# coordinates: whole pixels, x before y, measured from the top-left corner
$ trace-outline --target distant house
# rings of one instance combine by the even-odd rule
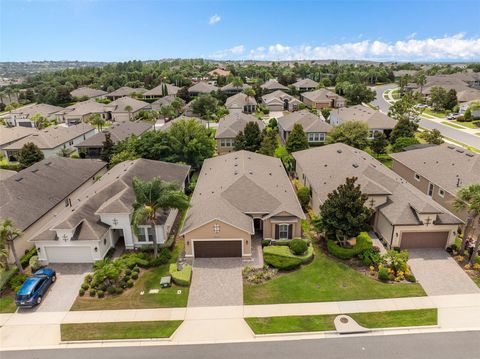
[[[313,91],[305,92],[300,95],[300,100],[305,103],[309,107],[317,109],[330,108],[337,108],[344,107],[346,103],[345,99],[341,96],[333,92],[323,88]]]
[[[234,94],[239,93],[246,89],[250,87],[250,86],[246,84],[242,84],[242,86],[235,86],[231,83],[230,83],[226,85],[222,87],[221,86],[221,91],[227,94]]]
[[[86,140],[75,145],[80,155],[84,154],[85,158],[100,158],[101,153],[106,136],[106,133],[109,133],[112,141],[115,144],[133,135],[139,136],[153,128],[152,124],[146,122],[136,121],[123,121],[119,122],[115,122],[109,127],[87,139]]]
[[[429,98],[432,88],[437,87],[441,87],[448,91],[451,90],[455,90],[457,94],[458,103],[463,103],[475,100],[480,100],[480,76],[478,73],[468,72],[459,72],[461,73],[435,75],[426,77],[426,81],[425,85],[421,86],[413,84],[409,87]]]
[[[163,106],[167,106],[172,104],[172,103],[175,99],[179,99],[182,103],[184,105],[185,105],[185,101],[182,99],[173,95],[169,95],[162,97],[155,101],[151,103],[152,110],[158,110]]]
[[[105,120],[111,120],[111,115],[107,109],[106,110],[105,104],[99,103],[92,99],[85,101],[76,103],[72,105],[62,109],[55,113],[58,122],[62,122],[68,124],[68,125],[81,123],[84,122],[88,122],[91,115],[94,114],[98,114]]]
[[[270,79],[260,86],[263,91],[266,92],[271,92],[280,90],[283,91],[289,91],[289,89],[288,87],[281,84],[276,80],[274,79]]]
[[[0,150],[2,150],[9,145],[23,138],[27,137],[40,131],[35,128],[31,127],[23,127],[19,126],[13,127],[6,127],[0,126]]]
[[[202,81],[188,88],[188,91],[191,96],[196,96],[200,94],[209,94],[218,90],[219,89],[215,86],[203,81]]]
[[[77,144],[89,138],[95,134],[95,130],[90,124],[83,123],[82,123],[68,127],[64,126],[52,126],[42,130],[40,130],[28,136],[22,138],[4,147],[3,150],[9,161],[17,161],[16,157],[18,153],[26,143],[33,143],[41,149],[45,158],[57,155],[62,149],[72,149]]]
[[[143,93],[144,98],[160,98],[169,95],[173,95],[175,96],[180,89],[180,87],[175,86],[171,84],[165,83],[161,83],[161,84],[154,88]]]
[[[298,81],[291,85],[295,88],[300,92],[302,92],[311,91],[316,89],[318,85],[318,83],[308,78],[306,78]]]
[[[126,86],[125,86],[105,95],[106,98],[113,101],[123,97],[130,96],[134,94],[142,94],[146,92],[147,90],[143,88],[133,88]]]
[[[242,92],[227,98],[225,105],[227,109],[228,109],[230,113],[237,113],[241,112],[246,113],[256,113],[257,100],[252,96],[248,96]]]
[[[376,132],[383,132],[388,137],[395,126],[397,121],[379,111],[374,110],[368,107],[360,105],[356,105],[356,106],[333,109],[330,113],[329,120],[331,125],[336,126],[349,121],[358,121],[367,124],[369,131],[368,139],[373,139]]]
[[[220,76],[225,77],[226,77],[230,76],[231,72],[220,67],[208,72],[209,77],[211,77],[215,78]]]
[[[121,245],[130,250],[151,245],[155,242],[160,244],[165,243],[169,237],[178,213],[176,209],[160,210],[156,219],[154,229],[147,223],[139,225],[139,234],[134,233],[131,222],[135,197],[132,185],[133,178],[137,178],[143,181],[147,181],[159,176],[162,180],[175,183],[183,190],[190,170],[190,166],[144,159],[138,159],[133,161],[126,161],[116,165],[90,186],[81,192],[76,200],[69,202],[68,207],[58,212],[56,217],[45,223],[41,231],[30,238],[37,248],[39,259],[42,263],[92,263],[103,258],[109,249]],[[84,160],[77,160],[79,164]]]
[[[298,109],[302,102],[296,98],[280,90],[277,90],[273,92],[266,95],[262,96],[262,102],[269,110],[273,112],[288,111],[293,111]]]
[[[223,117],[219,120],[218,129],[217,127],[215,138],[217,142],[217,150],[219,154],[222,154],[230,152],[234,150],[234,146],[235,138],[238,134],[240,132],[244,130],[246,125],[250,122],[257,123],[260,129],[263,130],[264,126],[263,121],[259,120],[254,116],[242,113],[232,113],[228,115]]]
[[[37,114],[39,114],[48,119],[51,120],[55,119],[55,113],[64,109],[60,107],[47,104],[34,104],[36,105],[27,106],[23,107],[13,110],[8,114],[4,118],[6,122],[9,126],[34,127],[35,125],[30,119]]]
[[[197,117],[190,117],[182,115],[174,119],[167,122],[163,120],[158,120],[156,124],[155,125],[155,130],[164,131],[169,130],[172,125],[181,121],[187,121],[192,120],[196,122],[204,127],[208,128],[209,124],[209,122]]]
[[[111,113],[111,117],[113,121],[126,121],[130,120],[134,118],[136,114],[142,110],[151,110],[152,107],[149,103],[142,101],[129,97],[121,97],[114,101],[106,105],[105,104],[105,109]]]
[[[104,98],[107,93],[107,92],[102,90],[90,88],[91,87],[80,87],[70,92],[70,95],[74,98]]]
[[[280,136],[283,141],[286,142],[290,133],[292,130],[295,124],[299,124],[303,127],[310,145],[317,145],[324,144],[326,139],[327,134],[332,130],[332,126],[326,122],[323,116],[316,115],[305,109],[291,113],[278,119],[278,127]]]
[[[18,229],[22,230],[22,235],[15,239],[16,252],[20,255],[33,246],[28,240],[38,233],[48,222],[57,216],[59,212],[77,202],[79,193],[94,184],[95,178],[105,172],[107,163],[97,160],[81,160],[54,156],[36,163],[8,178],[2,180],[0,188],[0,218],[10,218]]]
[[[453,204],[457,196],[458,190],[463,187],[480,182],[480,155],[457,146],[449,144],[444,144],[437,146],[431,146],[393,154],[391,156],[393,160],[393,170],[412,185],[441,205],[465,221],[468,215],[464,212],[459,212],[454,208]]]

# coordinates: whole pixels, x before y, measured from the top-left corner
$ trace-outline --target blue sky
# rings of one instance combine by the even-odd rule
[[[416,60],[480,60],[480,6],[478,0],[462,1],[392,1],[388,0],[354,1],[227,1],[95,0],[58,1],[36,0],[0,0],[0,61],[61,60],[123,61],[133,59],[189,58],[198,57],[225,59],[260,59],[271,60],[336,58],[341,59]]]

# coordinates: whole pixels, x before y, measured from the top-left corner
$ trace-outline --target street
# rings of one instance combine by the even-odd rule
[[[1,354],[2,359],[61,359],[65,358],[74,359],[93,358],[112,359],[133,358],[140,359],[145,358],[193,359],[206,358],[210,359],[223,358],[235,359],[246,358],[280,359],[285,358],[311,358],[340,359],[350,358],[363,359],[408,359],[425,358],[448,359],[455,357],[463,359],[473,359],[479,357],[480,349],[480,331],[473,332],[452,332],[429,334],[419,334],[352,337],[312,340],[274,341],[222,344],[167,346],[148,346],[143,345],[114,347],[92,348],[85,349],[75,348],[48,350],[17,351],[5,352]]]

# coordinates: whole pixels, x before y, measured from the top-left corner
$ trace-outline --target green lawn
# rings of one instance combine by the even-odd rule
[[[276,278],[261,284],[252,284],[244,283],[244,304],[264,304],[335,301],[404,297],[426,296],[423,288],[417,283],[387,284],[368,277],[352,269],[346,265],[328,257],[316,248],[316,257],[312,263],[304,266],[298,270],[283,274]]]
[[[335,330],[334,320],[337,315],[314,315],[312,316],[291,316],[277,317],[255,318],[244,318],[255,334],[291,333],[296,332],[327,331]],[[361,325],[367,328],[380,328],[403,327],[433,325],[437,325],[437,309],[421,309],[419,310],[409,310],[378,312],[360,313],[355,313],[347,314]]]
[[[164,338],[169,338],[183,321],[148,321],[146,322],[123,322],[101,323],[87,323],[61,324],[61,341],[67,341],[96,340],[127,339]]]
[[[447,121],[442,121],[441,123],[448,126],[458,129],[464,129],[464,127],[462,126],[457,125],[451,122]]]
[[[174,284],[169,288],[160,288],[160,278],[169,274],[169,263],[156,268],[150,269],[144,272],[135,283],[133,287],[120,295],[103,298],[91,298],[87,294],[83,297],[78,296],[71,309],[74,311],[95,310],[137,309],[151,308],[172,307],[184,307],[187,305],[189,288],[178,286]],[[170,263],[175,263],[176,259],[183,248],[183,243],[178,241]],[[160,289],[160,293],[154,294],[147,293],[151,289]],[[182,294],[176,294],[179,289]],[[142,290],[144,295],[139,295]]]
[[[437,112],[428,108],[424,108],[426,109],[423,109],[423,114],[425,114],[439,118],[444,118],[446,117],[446,113],[444,112]]]
[[[462,122],[453,120],[453,121],[450,122],[464,127],[465,127],[473,129],[477,129],[480,127],[476,124],[480,125],[480,121],[473,121],[467,122],[469,121]]]
[[[16,307],[13,295],[2,295],[0,298],[0,313],[12,313],[16,311]]]

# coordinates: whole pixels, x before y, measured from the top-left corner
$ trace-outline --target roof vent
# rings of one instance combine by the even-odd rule
[[[37,169],[35,169],[30,172],[35,173],[36,173],[40,170]]]
[[[23,177],[18,177],[20,178],[16,178],[15,181],[19,182],[23,180]]]
[[[358,168],[360,166],[358,164],[354,163],[351,165],[355,168]]]
[[[456,148],[455,147],[451,145],[448,145],[447,148],[452,149]]]
[[[471,153],[466,153],[466,156],[470,157],[474,157],[475,156]]]
[[[53,162],[49,162],[45,163],[46,166],[50,166],[52,163]]]
[[[460,153],[464,153],[464,150],[462,149],[457,149],[456,151]]]
[[[342,153],[342,151],[343,150],[339,149],[338,148],[337,153]]]
[[[249,174],[253,175],[253,172],[251,171],[249,171]]]

